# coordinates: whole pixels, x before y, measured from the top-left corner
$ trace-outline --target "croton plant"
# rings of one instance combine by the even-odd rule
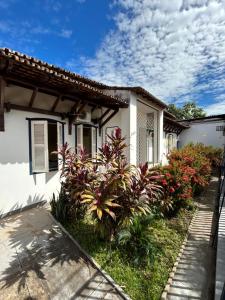
[[[209,182],[211,169],[211,164],[218,164],[221,155],[220,151],[210,148],[206,148],[202,145],[189,145],[180,150],[174,150],[168,155],[169,165],[152,169],[149,168],[148,163],[142,164],[138,167],[128,164],[124,152],[127,146],[119,128],[117,128],[112,134],[108,136],[107,141],[99,150],[97,156],[91,159],[83,149],[77,154],[69,148],[67,143],[60,149],[59,154],[62,160],[61,180],[64,193],[63,202],[67,194],[66,207],[66,217],[75,220],[82,217],[86,214],[91,215],[102,236],[112,239],[120,228],[133,220],[136,215],[148,214],[153,211],[157,210],[164,214],[170,211],[177,211],[186,205],[198,188],[205,186]],[[56,201],[53,206],[56,207]]]

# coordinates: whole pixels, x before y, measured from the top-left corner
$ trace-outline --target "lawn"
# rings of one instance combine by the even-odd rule
[[[139,265],[135,264],[128,248],[116,246],[115,242],[111,244],[98,238],[94,230],[94,225],[91,220],[86,219],[77,223],[63,224],[70,233],[80,244],[102,267],[124,290],[133,300],[139,300],[160,299],[160,297],[177,256],[182,243],[187,232],[188,226],[194,212],[182,209],[179,213],[176,218],[167,219],[158,217],[154,219],[148,229],[152,239],[152,250],[151,259],[149,264]]]

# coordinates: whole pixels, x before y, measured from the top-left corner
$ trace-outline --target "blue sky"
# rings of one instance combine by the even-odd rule
[[[166,102],[181,105],[188,100],[194,100],[210,114],[225,113],[225,0],[110,0],[17,0],[0,1],[0,47],[8,47],[63,67],[97,80],[114,85],[138,85],[142,86]]]

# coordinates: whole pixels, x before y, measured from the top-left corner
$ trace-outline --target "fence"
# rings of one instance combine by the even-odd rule
[[[225,149],[224,151],[224,156],[220,168],[219,181],[217,199],[217,205],[216,209],[217,213],[217,221],[215,233],[213,241],[213,246],[216,247],[217,245],[217,263],[215,295],[215,299],[225,300],[225,274],[223,265],[225,265],[224,249],[224,245],[225,241],[224,242],[225,230],[225,223],[224,212],[225,206],[224,208],[225,200]]]

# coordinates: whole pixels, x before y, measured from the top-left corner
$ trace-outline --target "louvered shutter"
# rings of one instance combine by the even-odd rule
[[[83,149],[83,125],[77,125],[77,133],[76,131],[77,135],[77,148],[78,154],[80,150]]]
[[[96,154],[97,150],[97,142],[96,129],[95,127],[91,127],[91,133],[92,149],[92,156],[93,158]]]
[[[31,143],[32,149],[32,171],[35,172],[48,172],[49,168],[48,163],[48,125],[47,121],[32,121],[31,124],[31,134],[32,139]]]

